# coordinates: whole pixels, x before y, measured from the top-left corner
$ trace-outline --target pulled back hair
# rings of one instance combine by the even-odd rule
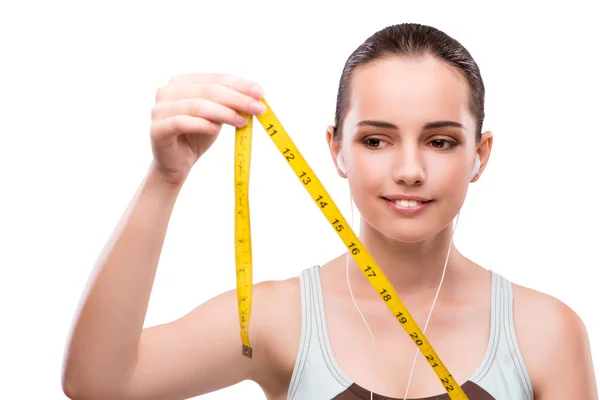
[[[469,86],[469,108],[476,121],[476,139],[479,143],[481,136],[484,117],[484,104],[485,90],[478,66],[468,51],[457,41],[438,29],[429,26],[413,23],[404,23],[389,26],[373,34],[350,55],[345,64],[340,80],[337,96],[333,138],[338,141],[341,137],[341,127],[348,110],[350,88],[353,72],[358,66],[363,65],[384,57],[395,56],[419,58],[429,56],[436,58],[457,70],[466,80]]]

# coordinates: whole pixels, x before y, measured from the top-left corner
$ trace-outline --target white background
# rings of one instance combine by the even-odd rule
[[[485,127],[496,134],[490,164],[480,181],[471,186],[455,237],[458,248],[470,258],[520,284],[554,295],[574,309],[583,319],[589,331],[595,365],[600,365],[600,320],[596,309],[600,210],[598,188],[600,132],[598,121],[599,93],[597,46],[600,36],[590,2],[570,1],[564,5],[508,5],[504,2],[417,4],[413,2],[288,2],[256,3],[182,1],[156,2],[23,2],[4,3],[0,8],[0,177],[0,308],[0,397],[15,399],[63,399],[59,378],[65,342],[80,296],[97,257],[142,179],[151,157],[148,131],[155,90],[175,74],[191,72],[225,72],[257,81],[265,88],[268,101],[345,216],[350,216],[347,186],[336,174],[325,140],[325,127],[333,121],[337,84],[345,59],[367,36],[388,25],[403,22],[429,23],[461,41],[473,55],[481,68],[487,90]],[[146,327],[176,319],[199,304],[235,285],[233,241],[233,129],[228,126],[212,149],[195,166],[178,199],[168,231],[148,311]],[[251,203],[255,281],[288,278],[315,264],[323,264],[344,250],[343,244],[311,201],[259,124],[255,124],[251,186]],[[257,386],[247,382],[207,395],[206,399],[265,398]]]

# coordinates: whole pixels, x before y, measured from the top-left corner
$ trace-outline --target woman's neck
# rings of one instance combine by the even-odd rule
[[[460,265],[464,265],[464,258],[452,244],[448,257],[448,253],[451,242],[453,225],[450,224],[437,234],[424,242],[414,243],[401,243],[385,237],[379,232],[371,227],[366,221],[362,220],[359,237],[361,242],[366,248],[386,277],[400,296],[435,291],[439,285],[447,256],[448,262],[444,279],[444,286],[453,286],[458,280]],[[357,266],[355,260],[350,256],[349,273],[355,295],[367,294],[370,296],[374,294],[372,287],[365,276]]]

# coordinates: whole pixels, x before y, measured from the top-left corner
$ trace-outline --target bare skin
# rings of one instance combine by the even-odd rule
[[[117,399],[182,399],[197,396],[249,379],[259,384],[268,399],[286,399],[300,340],[301,312],[299,278],[255,284],[251,332],[254,354],[251,360],[241,355],[235,290],[211,299],[176,321],[142,330],[143,323],[165,233],[178,194],[195,161],[212,145],[223,123],[240,126],[234,119],[238,112],[257,114],[261,112],[248,106],[263,93],[252,89],[254,83],[223,75],[194,74],[176,77],[158,92],[151,131],[154,159],[140,189],[98,262],[77,314],[64,363],[63,390],[72,399],[104,398]],[[435,60],[387,59],[357,70],[353,77],[352,100],[340,140],[333,139],[331,126],[326,133],[333,161],[341,150],[348,172],[346,177],[362,219],[359,237],[385,273],[420,326],[424,324],[438,284],[450,239],[451,223],[463,203],[469,183],[480,179],[489,158],[493,142],[491,132],[485,132],[480,142],[475,141],[474,122],[466,107],[468,93],[460,77]],[[571,309],[550,296],[514,284],[515,298],[514,309],[517,338],[538,400],[598,399],[587,333],[582,322]],[[452,248],[444,283],[426,335],[459,384],[471,377],[484,357],[489,338],[491,283],[490,273]],[[346,375],[361,386],[371,390],[371,339],[351,300],[346,283],[346,255],[341,255],[320,268],[328,330],[335,358]],[[377,393],[402,399],[415,352],[414,345],[351,259],[348,268],[354,295],[376,338],[378,366]],[[417,364],[407,397],[425,397],[444,392],[430,366],[421,358]],[[414,217],[395,214],[381,197],[393,194],[423,195],[433,200],[426,211]],[[427,121],[458,120],[464,127],[423,129]],[[355,127],[364,119],[391,122],[398,128]],[[479,154],[483,165],[474,180],[469,177],[475,151]]]

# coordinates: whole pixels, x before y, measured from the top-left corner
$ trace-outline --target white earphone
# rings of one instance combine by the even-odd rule
[[[339,170],[341,171],[344,176],[346,176],[346,172],[345,165],[343,161],[343,159],[341,151],[338,154],[337,158],[337,162]]]
[[[475,161],[474,161],[472,173],[471,172],[470,180],[472,180],[477,174],[478,173],[481,166],[481,163],[479,155],[476,153],[475,157]]]
[[[472,171],[470,178],[471,181],[477,174],[478,173],[481,166],[480,156],[476,153]],[[341,171],[344,176],[346,176],[346,172],[345,165],[343,161],[342,153],[340,152],[339,151],[337,158],[337,162],[339,170]]]

